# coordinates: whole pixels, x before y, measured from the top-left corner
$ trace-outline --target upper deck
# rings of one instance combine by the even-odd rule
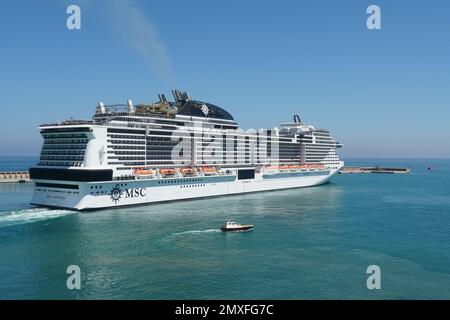
[[[159,94],[159,101],[149,104],[140,104],[134,105],[132,101],[128,99],[127,104],[104,105],[101,101],[96,108],[96,112],[91,120],[77,120],[71,119],[58,123],[42,124],[39,128],[54,127],[66,127],[84,125],[101,125],[124,126],[120,122],[128,122],[127,126],[133,126],[133,123],[158,124],[166,124],[170,125],[183,126],[187,123],[196,124],[208,124],[207,127],[218,129],[237,129],[238,125],[231,114],[224,109],[210,103],[194,100],[188,97],[187,92],[172,91],[175,101],[170,103],[166,98],[164,94]],[[142,127],[138,125],[135,127]]]

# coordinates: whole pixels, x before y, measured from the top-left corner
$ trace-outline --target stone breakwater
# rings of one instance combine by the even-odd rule
[[[31,181],[30,179],[30,175],[28,171],[14,171],[12,172],[0,172],[0,183],[17,182],[27,182]]]

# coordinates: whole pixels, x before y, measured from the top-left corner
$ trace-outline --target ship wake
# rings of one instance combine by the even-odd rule
[[[199,236],[204,235],[217,233],[222,231],[219,229],[208,229],[204,230],[190,230],[181,232],[173,233],[170,234],[164,237],[157,242],[163,242],[176,240],[183,239],[183,237]]]
[[[179,236],[193,234],[199,234],[210,233],[221,232],[221,230],[219,229],[209,229],[205,230],[192,230],[176,233],[172,234],[172,236]]]
[[[68,215],[74,213],[74,211],[64,210],[55,210],[43,208],[35,208],[31,209],[28,209],[13,211],[0,212],[0,227],[7,226],[25,224],[56,218]]]

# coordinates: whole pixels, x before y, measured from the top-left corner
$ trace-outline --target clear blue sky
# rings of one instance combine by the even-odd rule
[[[450,1],[238,1],[231,0],[215,1],[146,1],[140,0],[28,1],[3,1],[0,13],[0,69],[1,73],[0,94],[0,155],[32,155],[40,153],[41,140],[36,127],[41,123],[63,120],[72,116],[76,118],[90,118],[98,101],[109,103],[123,103],[129,98],[136,102],[153,102],[160,91],[169,94],[172,88],[187,90],[191,96],[222,106],[230,112],[244,129],[276,126],[298,112],[307,123],[331,130],[335,138],[344,144],[342,156],[412,157],[450,157]],[[382,30],[369,31],[366,27],[366,9],[370,3],[381,6]],[[77,3],[81,8],[81,30],[67,30],[66,25],[66,6]]]

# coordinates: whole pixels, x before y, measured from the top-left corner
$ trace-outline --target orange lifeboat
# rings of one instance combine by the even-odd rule
[[[136,178],[140,179],[144,179],[153,177],[155,173],[152,169],[148,168],[136,168],[133,172],[136,177]]]
[[[217,173],[217,170],[213,167],[202,167],[201,170],[205,175],[212,175]]]
[[[176,174],[176,170],[174,169],[159,169],[159,173],[162,175],[167,176],[171,176]]]
[[[183,175],[195,175],[196,172],[195,169],[191,168],[187,167],[189,168],[181,168],[180,170]]]
[[[285,165],[281,166],[279,166],[279,169],[282,170],[289,170],[289,166]]]
[[[298,165],[290,165],[289,168],[291,170],[296,170],[300,168]]]
[[[134,170],[134,174],[137,175],[154,175],[154,171],[152,169],[146,168],[138,168]]]

